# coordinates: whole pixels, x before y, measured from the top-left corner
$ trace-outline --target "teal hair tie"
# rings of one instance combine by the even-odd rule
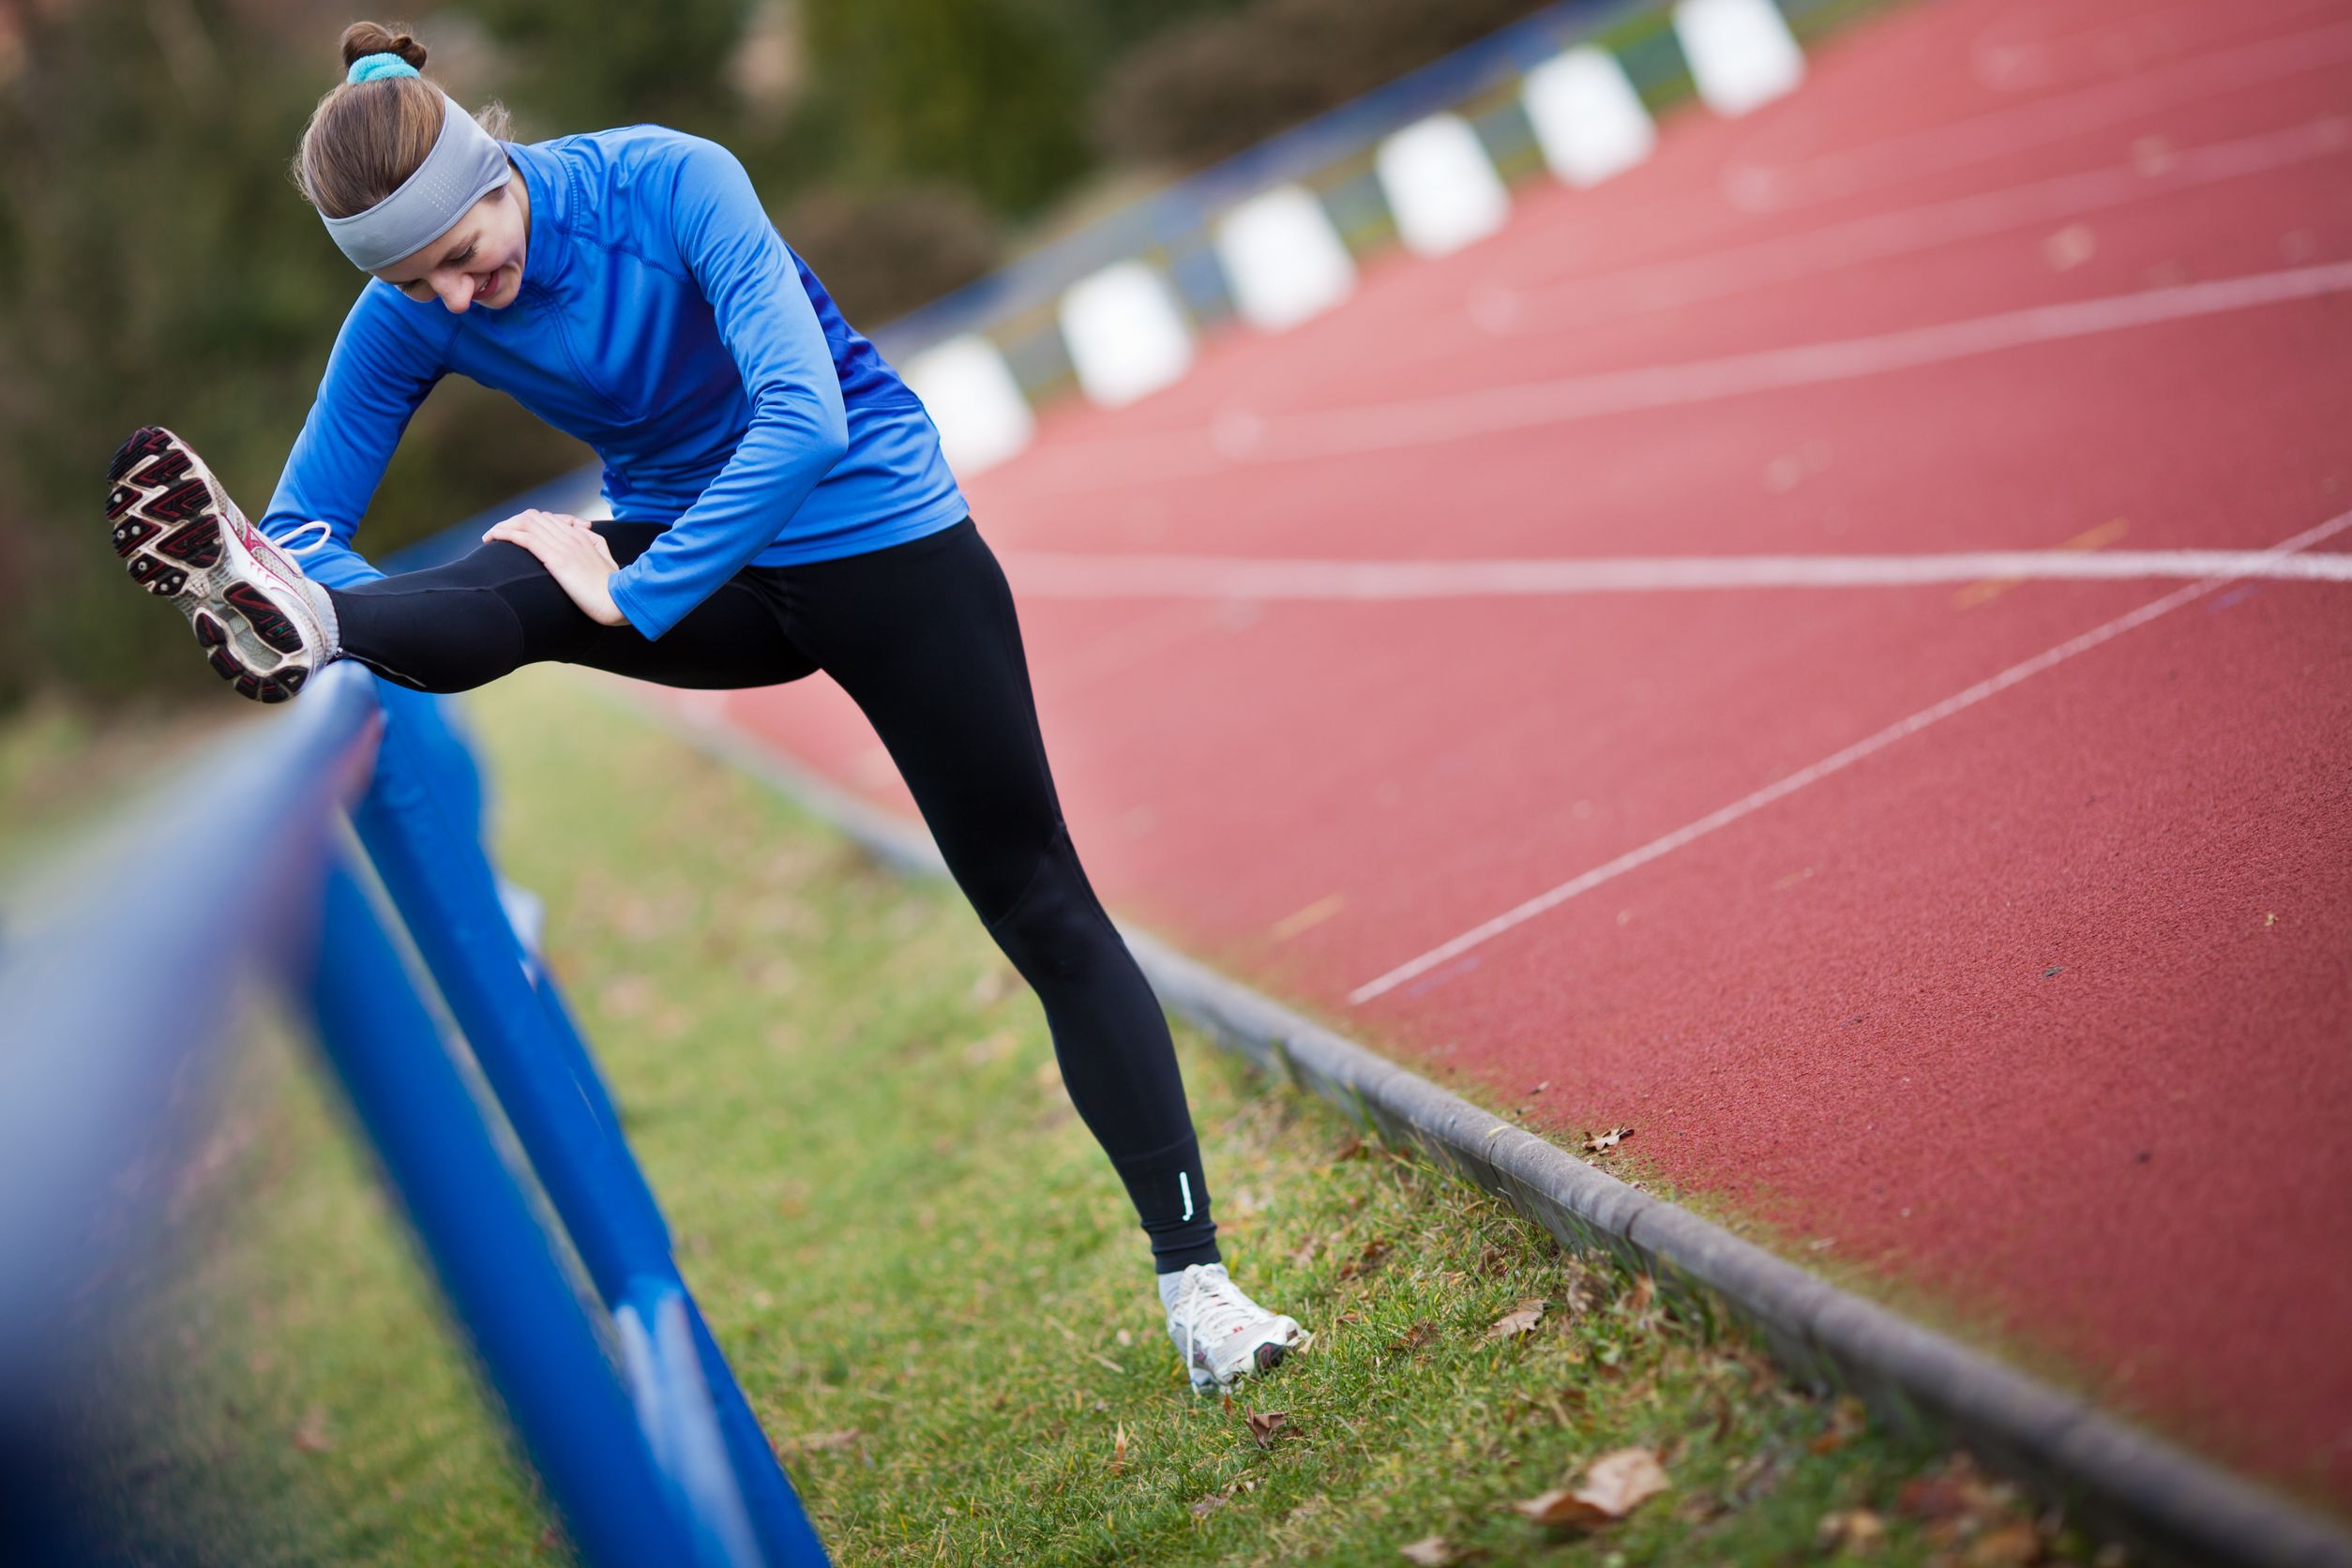
[[[399,54],[390,53],[377,53],[362,56],[353,63],[347,74],[347,83],[358,83],[391,78],[416,77],[421,73]]]

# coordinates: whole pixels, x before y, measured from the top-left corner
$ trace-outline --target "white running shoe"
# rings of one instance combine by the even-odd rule
[[[1223,1263],[1187,1266],[1167,1300],[1169,1334],[1184,1357],[1195,1393],[1227,1388],[1244,1376],[1273,1371],[1290,1351],[1304,1349],[1314,1336],[1291,1318],[1265,1311],[1231,1282]]]
[[[115,553],[126,560],[129,576],[152,594],[173,600],[188,619],[215,671],[248,698],[269,703],[284,701],[339,650],[334,610],[324,587],[309,580],[290,555],[255,530],[193,450],[166,428],[145,426],[126,440],[110,467],[107,512]]]

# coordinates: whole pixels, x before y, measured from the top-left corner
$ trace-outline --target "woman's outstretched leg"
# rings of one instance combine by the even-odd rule
[[[330,591],[345,655],[402,684],[435,692],[466,691],[529,663],[550,661],[580,663],[680,687],[732,688],[779,684],[808,674],[815,666],[785,637],[770,600],[742,579],[725,584],[656,642],[627,626],[604,626],[582,612],[535,555],[520,545],[503,541],[486,544],[442,566]],[[621,565],[633,561],[664,531],[661,524],[610,520],[594,524]]]
[[[243,695],[264,701],[284,701],[332,657],[349,656],[401,685],[430,692],[465,691],[529,663],[561,659],[678,686],[735,687],[773,685],[805,676],[815,667],[785,636],[769,597],[744,578],[729,582],[656,642],[627,626],[604,626],[583,614],[530,551],[502,540],[445,565],[336,590],[307,578],[295,557],[255,531],[194,451],[168,430],[151,426],[132,434],[113,460],[107,507],[113,545],[134,581],[183,611],[213,667]],[[622,565],[635,559],[664,530],[661,524],[620,521],[594,525]]]

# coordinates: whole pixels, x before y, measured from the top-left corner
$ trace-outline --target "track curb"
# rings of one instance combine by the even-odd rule
[[[1801,1380],[1853,1392],[1881,1421],[1952,1440],[2148,1561],[2274,1568],[2352,1568],[2352,1532],[2335,1521],[2202,1460],[2070,1395],[1823,1280],[1680,1206],[1647,1194],[1123,923],[1120,928],[1165,1005],[1264,1069],[1327,1101],[1390,1143],[1409,1146],[1512,1204],[1573,1250],[1606,1252],[1625,1266],[1652,1273],[1662,1287],[1705,1315],[1721,1306],[1756,1331],[1784,1367]],[[617,679],[591,677],[589,687],[789,797],[902,874],[943,879],[946,869],[927,834],[723,725],[646,699]]]

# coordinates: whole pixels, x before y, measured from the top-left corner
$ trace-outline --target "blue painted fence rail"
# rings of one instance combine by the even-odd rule
[[[0,962],[0,1558],[86,1561],[62,1434],[80,1415],[133,1263],[154,1246],[172,1188],[193,1153],[252,980],[279,986],[315,1021],[321,1047],[409,1216],[491,1389],[583,1561],[614,1567],[812,1568],[828,1559],[675,1266],[665,1224],[551,977],[528,958],[503,910],[478,832],[478,782],[436,699],[399,689],[339,662],[285,712],[249,722],[48,892],[18,902]],[[469,1050],[497,1104],[478,1100],[458,1050]],[[464,1040],[449,1040],[427,996],[436,995]],[[394,932],[402,931],[427,973],[415,973]],[[526,1167],[510,1167],[503,1120]],[[561,1223],[551,1234],[534,1188]]]

